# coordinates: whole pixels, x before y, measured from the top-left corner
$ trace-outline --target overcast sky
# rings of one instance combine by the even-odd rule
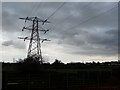
[[[51,40],[50,42],[46,42],[42,45],[42,49],[43,55],[48,61],[53,62],[55,58],[62,60],[64,62],[72,62],[79,61],[77,62],[96,61],[107,61],[116,60],[118,57],[118,11],[117,2],[66,2],[63,7],[58,11],[49,19],[52,23],[44,25],[43,27],[50,30],[46,35],[42,34],[41,34],[43,38],[47,38]],[[63,2],[41,2],[37,3],[31,2],[3,2],[2,5],[2,34],[0,34],[1,37],[2,35],[2,39],[0,39],[0,44],[1,42],[0,48],[2,48],[2,52],[0,52],[2,55],[1,61],[13,61],[13,58],[17,59],[26,57],[29,41],[25,41],[21,40],[18,39],[18,36],[30,36],[30,31],[26,31],[22,32],[21,30],[24,25],[25,27],[24,21],[18,19],[19,17],[36,16],[41,17],[39,18],[45,19],[51,15]]]

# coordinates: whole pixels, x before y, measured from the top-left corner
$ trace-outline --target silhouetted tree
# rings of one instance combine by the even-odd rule
[[[17,62],[20,63],[35,63],[39,64],[41,62],[37,59],[39,58],[35,58],[29,57],[30,58],[26,58],[23,60],[21,59]]]
[[[55,59],[55,62],[54,60],[53,65],[63,65],[64,63],[60,61],[62,60]]]

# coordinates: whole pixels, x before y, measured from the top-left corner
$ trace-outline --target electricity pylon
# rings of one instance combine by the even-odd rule
[[[32,25],[25,27],[23,27],[22,31],[27,30],[31,30],[31,34],[30,38],[28,37],[17,37],[20,39],[24,39],[24,42],[26,40],[30,40],[29,46],[28,49],[27,58],[31,58],[31,57],[38,61],[40,61],[40,63],[43,63],[43,61],[41,49],[41,43],[43,43],[45,41],[51,41],[47,39],[42,39],[40,36],[39,31],[43,31],[44,33],[44,34],[48,31],[50,30],[48,29],[46,30],[42,28],[43,27],[39,25],[41,24],[39,23],[43,23],[41,25],[44,25],[44,23],[51,23],[49,21],[40,19],[41,18],[35,17],[27,17],[25,18],[18,18],[26,21],[24,22],[26,23],[28,21],[32,22]]]

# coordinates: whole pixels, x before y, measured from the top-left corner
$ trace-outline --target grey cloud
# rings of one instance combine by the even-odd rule
[[[7,46],[13,45],[13,41],[11,39],[10,41],[6,41],[2,43],[2,45]]]
[[[66,52],[67,51],[67,53],[78,54],[94,55],[116,55],[118,52],[118,32],[117,34],[118,30],[116,29],[111,29],[111,30],[104,32],[102,32],[98,34],[94,34],[88,33],[89,32],[82,34],[84,33],[80,34],[79,33],[74,36],[75,35],[70,36],[72,35],[64,37],[64,39],[60,40],[59,40],[58,44],[64,45],[62,46],[66,48],[66,49],[62,51]],[[66,50],[67,49],[68,49],[70,50]],[[70,38],[67,38],[68,37]]]
[[[23,44],[19,42],[11,40],[7,40],[9,41],[5,41],[1,44],[4,46],[13,46],[14,48],[21,49],[25,49],[25,44]]]
[[[80,23],[90,18],[106,11],[110,9],[116,5],[118,3],[108,2],[104,2],[98,3],[100,2],[90,3],[78,3],[68,2],[52,17],[50,19],[51,22],[53,23],[47,26],[47,28],[52,28],[50,32],[47,33],[46,37],[47,37],[53,41],[53,42],[58,44],[64,47],[62,51],[71,54],[75,54],[94,55],[108,55],[117,54],[117,53],[118,45],[117,47],[118,39],[117,35],[118,15],[117,8],[115,8],[109,12],[91,20],[81,25]],[[18,20],[18,18],[23,16],[23,17],[27,16],[32,11],[34,6],[33,5],[32,3],[3,3],[3,30],[6,32],[10,31],[9,30],[14,32],[18,32],[17,30],[22,28],[24,24],[21,24],[25,22]],[[57,7],[62,3],[60,2],[52,3],[46,2],[42,2],[40,6],[37,11],[36,15],[41,17],[44,19],[50,15],[51,13],[55,11]],[[5,45],[14,45],[15,47],[19,47],[19,45],[12,41],[8,41],[8,42],[2,44]],[[78,25],[77,27],[70,29],[68,29],[76,25]],[[97,29],[101,29],[100,30],[98,33]],[[32,12],[34,14],[35,11]],[[6,37],[10,37],[12,36],[8,36]],[[20,30],[19,33],[21,32]]]

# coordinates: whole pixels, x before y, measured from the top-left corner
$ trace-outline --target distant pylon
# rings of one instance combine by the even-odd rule
[[[25,20],[25,23],[28,21],[32,22],[32,25],[25,27],[23,27],[22,31],[27,30],[31,30],[31,37],[30,38],[28,37],[19,37],[19,39],[24,39],[24,42],[26,40],[30,40],[29,46],[28,49],[27,58],[31,58],[29,57],[36,58],[34,59],[41,62],[39,63],[43,63],[43,61],[41,49],[41,43],[43,43],[45,41],[51,41],[49,40],[40,38],[39,30],[40,31],[44,31],[44,35],[47,31],[50,31],[48,29],[46,30],[42,28],[43,27],[38,24],[41,22],[43,26],[45,22],[46,23],[51,23],[49,21],[40,19],[41,18],[35,17],[28,17],[24,18],[18,18],[21,19]]]

